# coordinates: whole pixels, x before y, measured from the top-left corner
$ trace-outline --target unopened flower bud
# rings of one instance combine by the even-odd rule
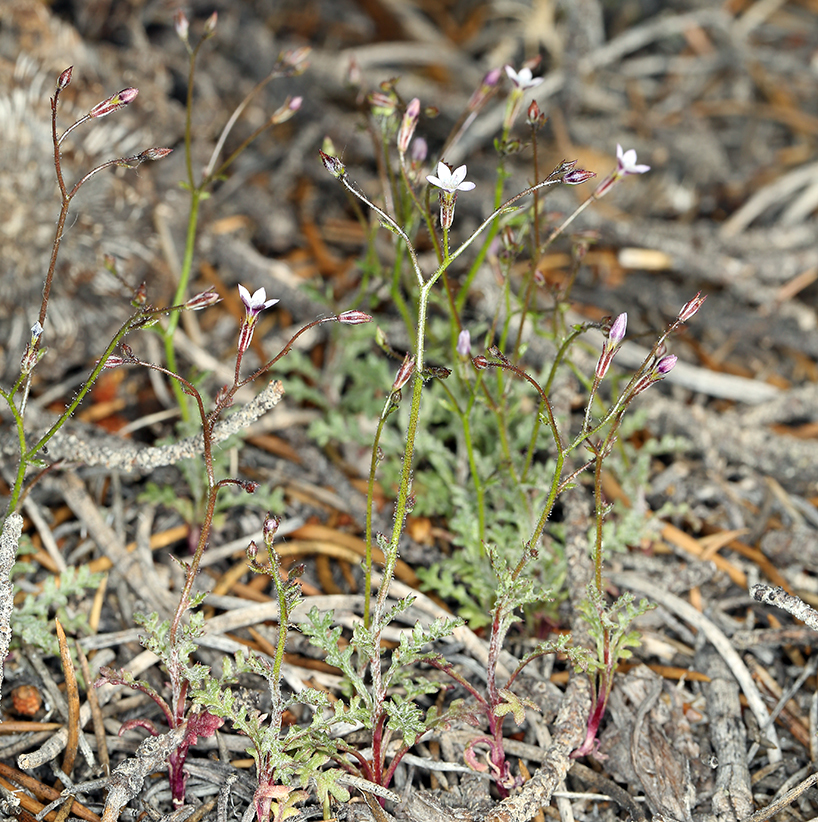
[[[173,16],[173,20],[175,31],[180,40],[187,45],[189,40],[189,22],[187,17],[182,10],[178,10]]]
[[[214,11],[206,21],[204,25],[203,34],[204,38],[211,38],[215,33],[218,20],[218,12]]]
[[[65,89],[70,83],[72,78],[73,66],[70,66],[62,72],[59,76],[57,83],[57,89],[61,91]]]
[[[307,46],[303,46],[292,49],[286,51],[279,56],[279,61],[281,65],[291,76],[301,74],[307,67],[306,61],[312,49]]]
[[[642,376],[633,387],[631,394],[633,398],[644,391],[656,382],[660,380],[673,369],[677,361],[676,355],[666,355],[659,358],[650,371]]]
[[[140,307],[146,304],[147,300],[147,289],[146,282],[143,281],[134,292],[131,303],[134,307]]]
[[[456,349],[457,353],[464,359],[470,356],[471,345],[470,332],[466,329],[462,329],[459,334]]]
[[[256,561],[258,554],[258,546],[254,540],[249,543],[246,549],[246,556],[249,561],[254,563]]]
[[[488,367],[489,363],[485,356],[479,355],[471,359],[474,365],[479,371]]]
[[[344,165],[338,158],[328,154],[323,151],[319,150],[319,152],[322,161],[328,171],[334,176],[339,179],[346,175],[346,170]]]
[[[362,311],[353,309],[353,310],[345,311],[337,316],[337,320],[342,323],[352,325],[369,323],[372,319],[372,316]]]
[[[398,391],[401,388],[407,383],[414,370],[415,364],[414,358],[407,353],[398,371],[392,386],[392,392]]]
[[[138,89],[129,87],[120,91],[116,94],[94,106],[89,113],[88,117],[95,118],[100,118],[128,105],[135,99],[138,94]]]
[[[270,116],[270,123],[274,125],[282,124],[291,118],[300,108],[303,101],[303,97],[296,97],[292,98],[288,97],[282,106],[281,106]]]
[[[608,344],[612,346],[617,345],[622,342],[625,336],[627,328],[627,313],[623,313],[618,315],[611,326],[608,337]]]
[[[405,154],[408,148],[418,122],[420,110],[420,102],[418,98],[413,98],[408,105],[404,114],[397,138],[397,144],[398,150],[401,155]]]
[[[168,156],[174,150],[170,148],[160,147],[154,147],[145,150],[138,155],[139,162],[148,161],[154,161],[162,159]]]
[[[410,158],[413,163],[419,164],[424,162],[428,154],[428,145],[426,139],[420,136],[411,142]]]
[[[185,310],[200,310],[213,305],[221,301],[221,297],[212,286],[205,291],[196,295],[185,302],[183,306]]]
[[[263,526],[263,537],[265,542],[268,546],[272,544],[278,529],[281,523],[281,519],[279,516],[268,514],[265,519]]]
[[[536,100],[533,100],[529,105],[527,112],[527,123],[532,126],[540,125],[540,122],[543,117],[538,104]]]
[[[624,339],[627,327],[627,313],[621,313],[613,322],[608,333],[608,338],[605,342],[595,370],[595,376],[599,381],[605,376],[623,339]]]
[[[696,314],[706,298],[701,296],[701,292],[698,292],[692,299],[683,306],[678,315],[679,321],[686,322]]]
[[[21,371],[23,375],[28,375],[37,363],[45,350],[37,350],[38,342],[43,332],[43,328],[38,320],[32,327],[29,343],[27,345],[21,360]]]
[[[663,376],[670,372],[674,367],[677,361],[677,356],[671,354],[663,357],[658,361],[654,367],[655,373],[661,376]]]
[[[565,174],[562,179],[562,183],[569,185],[579,185],[596,176],[595,172],[583,169],[573,169]]]
[[[484,77],[479,88],[472,95],[467,105],[468,112],[476,112],[483,108],[486,103],[495,91],[499,82],[502,72],[501,68],[496,68],[489,71]]]
[[[112,369],[123,365],[127,362],[123,357],[114,355],[110,355],[105,361],[102,368],[107,368]]]
[[[424,376],[428,376],[443,380],[448,378],[451,374],[451,369],[444,366],[428,365],[424,372]]]

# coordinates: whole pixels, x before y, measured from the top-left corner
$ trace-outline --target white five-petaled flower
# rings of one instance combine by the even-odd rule
[[[516,88],[522,91],[535,87],[542,83],[544,78],[540,77],[533,77],[531,69],[527,67],[522,68],[519,72],[515,71],[509,64],[504,66],[507,75]]]
[[[434,185],[449,193],[453,194],[459,191],[469,191],[475,188],[475,183],[465,180],[467,169],[466,165],[462,165],[452,172],[443,161],[438,163],[437,172],[437,176],[432,175],[428,175],[426,179]]]
[[[637,155],[635,149],[622,150],[621,145],[617,144],[617,152],[618,172],[620,175],[637,174],[641,174],[650,170],[650,166],[643,164],[637,164]]]
[[[246,308],[248,320],[254,320],[257,315],[263,310],[272,306],[280,301],[277,299],[266,299],[266,291],[264,287],[259,288],[251,296],[247,288],[240,284],[238,286],[241,299]]]

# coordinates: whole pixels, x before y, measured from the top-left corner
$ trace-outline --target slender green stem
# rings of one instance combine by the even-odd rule
[[[272,677],[268,680],[270,684],[272,697],[272,706],[276,714],[277,723],[274,725],[280,729],[282,711],[281,696],[281,672],[285,651],[290,616],[284,581],[282,580],[280,572],[280,561],[276,561],[277,557],[271,543],[268,550],[279,609],[279,630],[277,639],[276,650],[273,661]]]
[[[546,380],[543,386],[543,393],[548,397],[558,368],[574,340],[588,328],[591,324],[584,324],[573,329],[571,333],[564,339],[558,350]],[[544,407],[541,401],[536,420],[533,426],[525,461],[521,476],[522,481],[526,480],[532,463],[541,424],[541,419]]]
[[[389,415],[396,407],[393,393],[387,400],[379,418],[376,433],[374,438],[368,479],[365,530],[365,577],[364,624],[366,628],[370,627],[372,565],[372,515],[374,504],[375,477],[379,460],[378,455],[380,441],[384,426]]]
[[[189,284],[195,248],[199,211],[203,191],[198,188],[190,188],[190,206],[186,236],[185,251],[173,303],[180,303],[184,301]],[[167,326],[163,332],[166,362],[170,371],[178,373],[176,355],[173,337],[179,321],[178,313],[170,316]],[[188,398],[177,381],[172,380],[172,388],[184,422],[190,421],[190,411]]]

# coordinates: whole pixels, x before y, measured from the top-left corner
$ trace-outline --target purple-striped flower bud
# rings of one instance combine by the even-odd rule
[[[482,355],[477,355],[479,356],[474,357],[472,361],[475,367],[479,370],[484,369],[488,367],[489,363],[486,357]]]
[[[187,310],[200,310],[218,303],[222,299],[212,286],[205,291],[196,295],[185,302],[183,307]]]
[[[408,149],[412,137],[418,122],[420,110],[420,102],[418,98],[413,98],[406,108],[398,134],[397,139],[397,146],[400,154],[404,155]]]
[[[360,310],[350,310],[342,313],[337,316],[337,320],[342,323],[351,325],[364,324],[369,322],[372,320],[372,316]]]
[[[706,296],[702,297],[700,291],[695,296],[683,306],[678,315],[678,320],[682,322],[686,322],[696,314],[706,299]]]
[[[70,83],[72,78],[73,66],[70,66],[61,73],[58,78],[57,85],[57,89],[61,91],[65,89]]]
[[[630,395],[634,397],[641,393],[668,374],[675,367],[677,360],[676,355],[665,355],[658,359],[652,368],[651,371],[641,377],[635,384]]]
[[[336,157],[330,155],[321,150],[319,150],[320,157],[326,169],[334,176],[339,179],[346,175],[346,170],[344,164]]]
[[[174,149],[163,147],[154,147],[145,150],[138,155],[137,157],[140,162],[147,161],[155,161],[160,160],[168,156]]]
[[[398,371],[392,386],[392,392],[396,392],[405,385],[414,371],[415,363],[414,359],[411,355],[407,354],[404,359]]]
[[[664,376],[672,370],[676,364],[678,356],[670,354],[663,357],[658,361],[654,367],[654,371],[657,375]]]
[[[258,547],[255,541],[253,539],[249,544],[246,549],[246,557],[251,563],[255,563],[258,555]]]
[[[129,104],[135,99],[138,94],[138,89],[129,87],[120,91],[116,94],[94,106],[89,113],[88,116],[92,118],[101,118]]]
[[[595,172],[583,169],[572,169],[565,174],[562,179],[562,183],[569,185],[579,185],[596,176]]]
[[[122,356],[110,355],[105,361],[102,368],[108,368],[110,369],[122,366],[127,362]]]

